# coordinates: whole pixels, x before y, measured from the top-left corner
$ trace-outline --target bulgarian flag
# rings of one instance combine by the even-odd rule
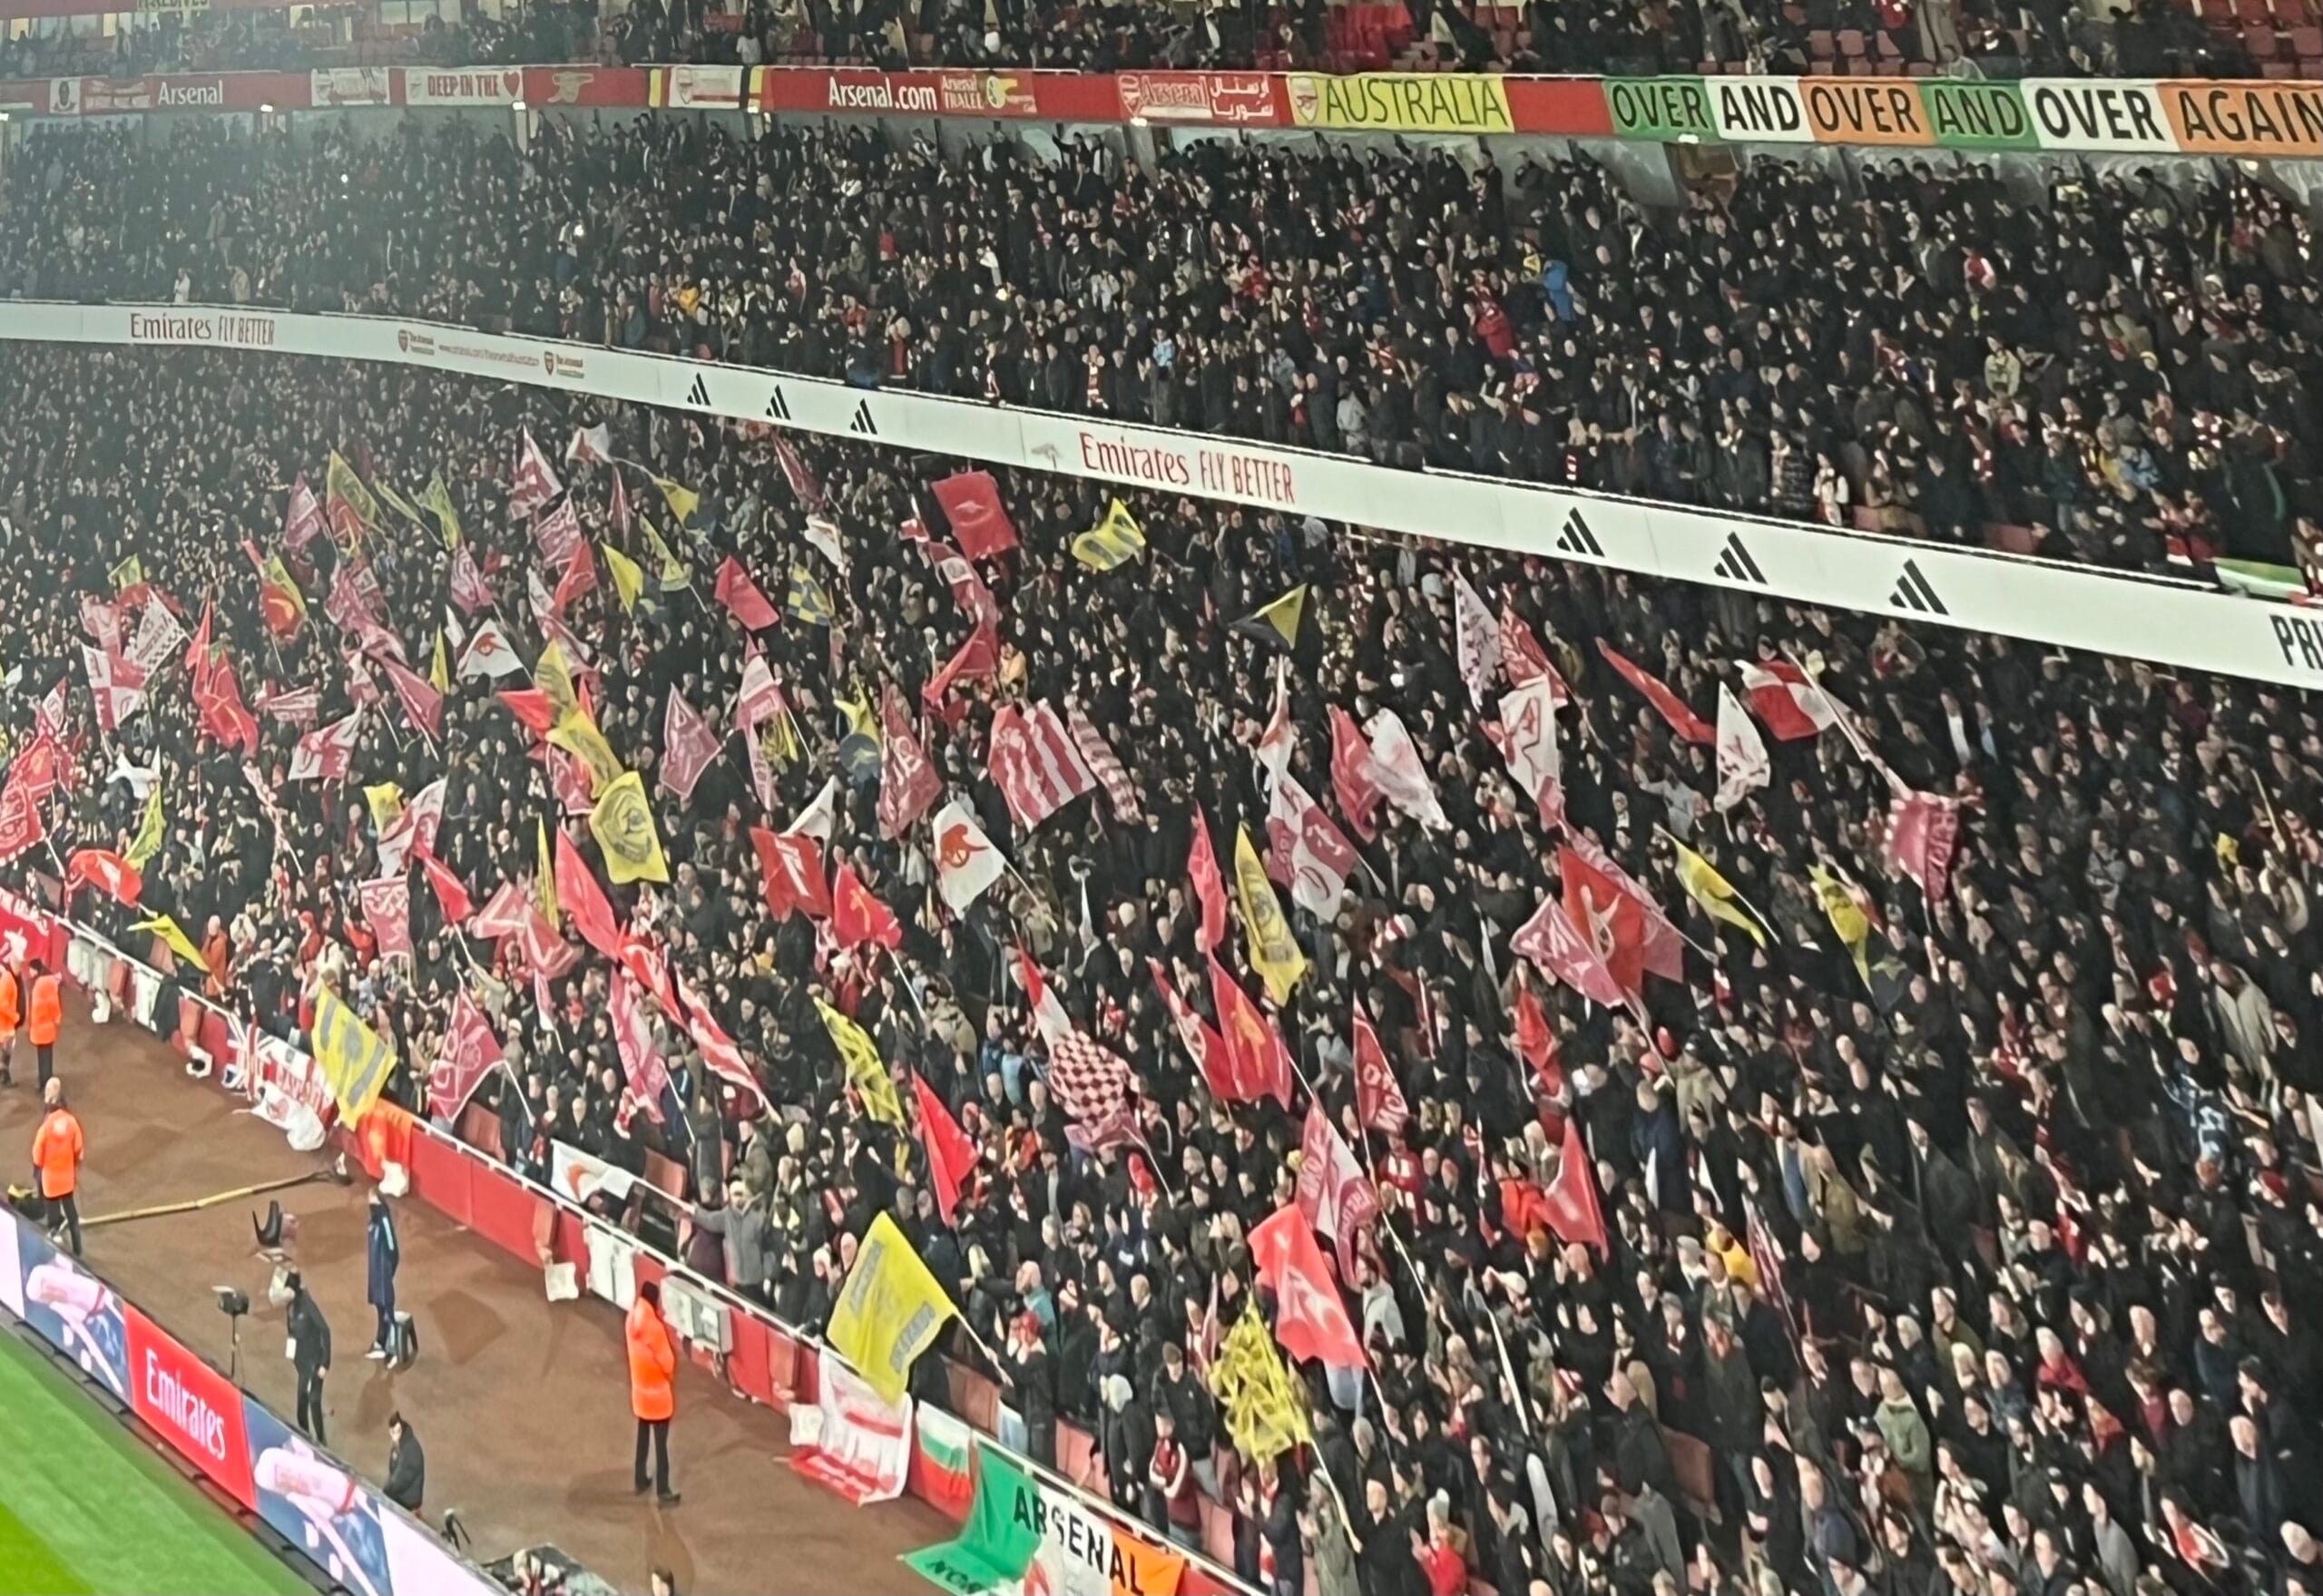
[[[966,1518],[972,1495],[971,1448],[974,1432],[965,1422],[946,1413],[923,1405],[915,1413],[914,1445],[908,1484],[909,1494],[930,1503],[956,1522]]]

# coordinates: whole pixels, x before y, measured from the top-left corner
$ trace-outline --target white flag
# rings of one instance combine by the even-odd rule
[[[1409,733],[1394,711],[1384,708],[1375,713],[1364,727],[1373,757],[1374,778],[1383,793],[1400,809],[1431,828],[1448,828],[1449,824]]]
[[[1536,805],[1561,779],[1561,759],[1554,710],[1554,691],[1551,678],[1542,673],[1501,696],[1498,709],[1504,737],[1504,752],[1512,775]]]
[[[552,1182],[554,1190],[574,1202],[583,1202],[601,1190],[614,1203],[627,1199],[634,1181],[627,1172],[563,1141],[552,1141]]]
[[[488,620],[480,626],[459,654],[457,671],[462,681],[482,678],[495,680],[524,671],[522,661],[497,620]]]
[[[937,886],[946,904],[956,915],[962,914],[1005,874],[1006,864],[964,802],[955,798],[936,815]]]
[[[1713,806],[1721,814],[1740,803],[1751,789],[1770,784],[1770,763],[1766,747],[1756,727],[1730,688],[1720,684],[1716,734],[1718,783]]]
[[[846,567],[839,528],[834,523],[821,516],[809,515],[805,522],[805,540],[826,556],[835,567],[844,571]]]
[[[1474,706],[1482,710],[1494,680],[1501,673],[1503,658],[1499,623],[1464,575],[1454,573],[1456,655],[1459,672],[1468,687]]]
[[[837,777],[828,779],[823,788],[786,830],[786,834],[813,836],[828,847],[831,841],[836,823],[836,796],[838,785]]]

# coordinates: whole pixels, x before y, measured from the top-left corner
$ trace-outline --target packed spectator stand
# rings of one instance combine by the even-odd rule
[[[445,1016],[464,989],[523,1080],[495,1083],[498,1145],[536,1176],[559,1139],[707,1206],[642,1203],[695,1265],[811,1330],[826,1317],[854,1237],[894,1211],[1012,1380],[1035,1454],[1060,1414],[1093,1429],[1125,1509],[1162,1527],[1174,1503],[1148,1488],[1158,1419],[1236,1516],[1239,1572],[1327,1593],[1464,1589],[2046,1596],[2314,1591],[2315,1351],[2323,1305],[2314,1055],[2322,739],[2311,705],[2285,691],[1131,494],[1144,551],[1112,570],[1075,551],[1110,516],[1090,485],[1004,475],[999,494],[1023,540],[965,583],[907,529],[958,542],[931,488],[951,467],[845,444],[397,372],[251,356],[13,348],[1,380],[9,729],[20,749],[61,676],[82,779],[50,810],[59,848],[123,847],[162,792],[169,831],[134,915],[167,911],[201,941],[189,971],[278,1034],[319,965],[413,1062],[395,1090],[422,1110]],[[1873,171],[1859,195],[1804,167],[1758,161],[1679,218],[1648,216],[1584,162],[1490,168],[1218,143],[1153,175],[1080,146],[1050,169],[1004,145],[951,159],[865,130],[771,129],[750,142],[642,121],[613,134],[547,123],[523,155],[474,129],[255,145],[189,128],[165,152],[101,132],[54,141],[11,193],[0,291],[396,310],[1348,452],[2018,547],[2125,569],[2308,562],[2314,289],[2298,209],[2235,173],[2060,181],[2037,207],[1980,169]],[[747,632],[772,664],[799,737],[770,792],[730,739],[689,800],[656,798],[668,888],[614,887],[615,908],[730,1034],[772,1106],[753,1113],[685,1031],[661,1027],[671,1087],[648,1110],[606,1018],[613,966],[581,961],[537,986],[523,936],[463,942],[436,891],[410,897],[414,956],[380,958],[357,886],[381,874],[365,788],[451,793],[432,853],[478,902],[536,886],[535,822],[563,814],[573,773],[449,648],[439,739],[382,692],[377,634],[324,616],[352,568],[330,537],[287,552],[315,604],[288,636],[265,623],[242,539],[280,552],[299,478],[337,451],[414,499],[439,473],[498,622],[526,661],[546,647],[544,610],[593,660],[595,713],[611,750],[650,779],[667,768],[672,694],[723,729],[745,680]],[[1313,1451],[1239,1467],[1200,1388],[1253,1279],[1248,1234],[1292,1197],[1312,1101],[1354,1148],[1387,1212],[1338,1251],[1367,1373],[1306,1369]],[[1282,905],[1310,968],[1266,1004],[1298,1062],[1280,1099],[1222,1102],[1147,964],[1202,1016],[1229,990],[1206,974],[1195,815],[1231,879],[1290,778],[1361,842],[1328,914]],[[174,666],[97,741],[83,602],[132,555],[192,626],[211,612],[263,739],[253,780]],[[1637,884],[1678,939],[1612,1004],[1544,975],[1544,899],[1571,902],[1578,838]],[[958,914],[925,824],[889,835],[882,761],[861,757],[889,700],[1012,868]],[[510,502],[527,436],[559,457],[593,548],[651,572],[649,517],[691,583],[632,607],[606,574],[570,594]],[[843,949],[827,920],[777,917],[751,828],[794,828],[840,774],[826,863],[870,888],[897,938]],[[1119,760],[1052,817],[1026,826],[991,763],[1002,706],[1073,705]],[[420,666],[449,626],[476,630],[432,512],[360,541],[386,628]],[[881,1123],[810,1000],[850,1013],[978,1148],[967,1193],[946,1223],[920,1112]],[[1023,960],[1135,1077],[1136,1136],[1092,1136],[1055,1091]],[[1562,765],[1553,801],[1523,789],[1501,688],[1555,680]],[[1895,845],[1897,785],[1960,800],[1958,853],[1930,874]],[[1701,736],[1730,689],[1764,728],[1769,767],[1739,792]],[[369,698],[345,774],[291,780],[295,748]],[[779,622],[747,629],[711,585],[728,555],[785,601]],[[1496,621],[1498,673],[1475,681],[1464,586]],[[1263,1000],[1240,925],[1216,949],[1226,981]],[[938,681],[978,635],[969,610],[997,604],[989,660]],[[1736,890],[1697,896],[1673,844],[1699,850]],[[1358,1057],[1367,1014],[1393,1074],[1393,1106]],[[1303,587],[1302,619],[1232,625]],[[1374,731],[1388,710],[1416,748],[1407,767]]]
[[[1869,161],[1858,176],[1760,157],[1670,215],[1647,211],[1586,156],[1467,164],[1445,154],[1203,141],[1142,169],[1099,141],[1068,138],[1054,164],[1005,142],[955,154],[868,126],[769,124],[753,140],[673,119],[609,128],[545,118],[526,152],[473,124],[409,124],[377,142],[339,129],[297,143],[188,124],[160,149],[108,130],[40,142],[25,156],[0,249],[0,290],[27,297],[247,304],[409,315],[1292,445],[1408,467],[1455,470],[2034,553],[2132,572],[2207,571],[2217,557],[2313,571],[2316,333],[2308,221],[2288,196],[2222,162],[2186,183],[2157,172],[2058,169],[2036,203],[1985,165]]]

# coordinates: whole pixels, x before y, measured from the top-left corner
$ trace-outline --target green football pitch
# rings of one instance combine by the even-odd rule
[[[0,1596],[99,1592],[117,1596],[312,1596],[313,1588],[114,1417],[11,1331],[0,1331]]]

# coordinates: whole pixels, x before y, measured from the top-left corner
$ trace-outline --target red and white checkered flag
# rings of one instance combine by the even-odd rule
[[[1067,725],[1072,739],[1103,788],[1117,818],[1127,825],[1142,823],[1137,789],[1122,764],[1088,719],[1077,701],[1068,701],[1066,715]]]
[[[1048,1084],[1058,1103],[1072,1120],[1100,1123],[1117,1118],[1125,1108],[1132,1077],[1127,1063],[1115,1053],[1078,1029],[1071,1029],[1050,1043]]]

